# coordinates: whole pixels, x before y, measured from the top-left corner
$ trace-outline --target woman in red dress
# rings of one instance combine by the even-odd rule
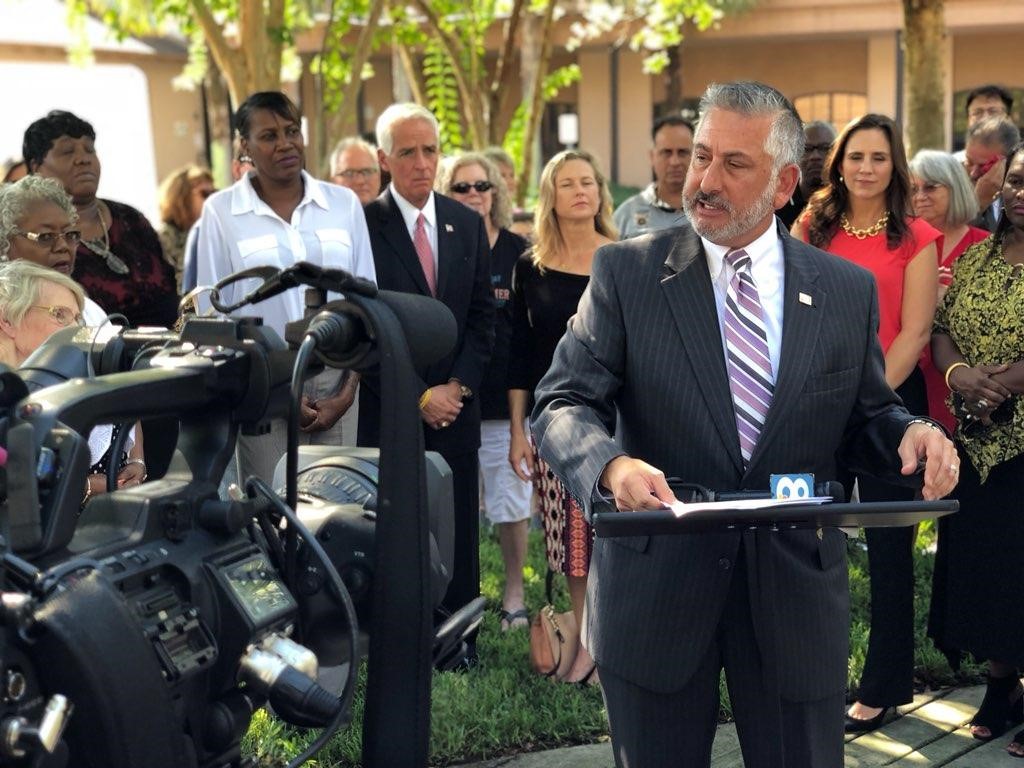
[[[936,303],[938,280],[936,242],[941,234],[923,220],[910,216],[910,176],[900,129],[886,115],[868,114],[848,124],[837,139],[827,163],[828,184],[814,195],[794,227],[794,234],[818,247],[849,260],[871,271],[877,283],[879,312],[879,340],[884,354],[885,376],[913,415],[927,414],[927,399],[923,375],[917,362],[929,341]],[[868,650],[857,699],[847,713],[847,732],[869,731],[883,724],[890,709],[912,701],[914,652],[913,621],[913,544],[915,528],[867,528],[871,597],[871,630]],[[915,491],[861,476],[856,478],[861,501],[911,500]]]

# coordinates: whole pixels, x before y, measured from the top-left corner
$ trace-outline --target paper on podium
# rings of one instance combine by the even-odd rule
[[[759,498],[730,501],[685,503],[677,501],[667,507],[678,517],[682,517],[689,513],[719,510],[766,510],[777,507],[796,505],[810,505],[831,502],[834,498],[830,496],[816,496],[812,497],[804,497],[780,499]]]

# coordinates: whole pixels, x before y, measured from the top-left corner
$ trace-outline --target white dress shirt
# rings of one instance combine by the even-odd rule
[[[392,183],[389,188],[402,216],[408,230],[410,238],[415,245],[415,230],[418,217],[422,213],[425,220],[425,227],[432,250],[436,276],[438,272],[438,254],[437,221],[433,191],[429,196],[422,209],[417,208],[410,202],[399,194]]]
[[[302,261],[324,267],[341,269],[376,283],[375,269],[363,209],[354,193],[340,186],[319,181],[303,171],[304,193],[290,220],[286,222],[258,196],[248,173],[231,187],[212,195],[205,203],[200,221],[197,257],[197,285],[212,285],[234,272],[257,266],[288,267]],[[266,326],[275,330],[283,340],[285,324],[303,317],[305,288],[300,286],[252,306],[240,308],[235,315],[262,316]],[[222,303],[234,303],[259,284],[256,280],[231,285],[222,292]],[[339,294],[331,293],[328,300],[339,298]]]
[[[782,244],[777,231],[777,221],[773,218],[772,223],[764,233],[743,249],[751,257],[751,274],[757,289],[763,312],[773,376],[773,381],[777,379],[780,361],[783,317],[784,279],[784,261]],[[724,323],[726,293],[734,271],[726,264],[724,257],[732,249],[711,242],[701,236],[714,289],[724,356],[727,350]]]

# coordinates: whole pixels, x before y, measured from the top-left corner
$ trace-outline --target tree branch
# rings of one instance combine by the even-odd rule
[[[525,0],[515,0],[506,27],[504,44],[498,58],[494,79],[491,86],[489,114],[490,132],[489,140],[491,144],[497,144],[503,131],[497,130],[500,117],[503,113],[511,91],[510,82],[513,75],[512,63],[515,53],[515,43]]]
[[[189,0],[189,4],[193,11],[205,38],[215,62],[225,78],[232,101],[237,106],[243,98],[246,77],[244,67],[239,64],[239,60],[225,38],[221,26],[212,15],[208,6],[204,0]]]

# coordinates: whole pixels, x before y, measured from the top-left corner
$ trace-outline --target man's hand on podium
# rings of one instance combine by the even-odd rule
[[[960,460],[954,445],[939,428],[923,422],[912,422],[908,427],[898,448],[898,454],[903,464],[901,472],[906,476],[918,472],[923,462],[924,469],[922,495],[925,500],[941,499],[950,493],[958,481]]]
[[[617,507],[621,511],[645,509],[663,509],[675,502],[676,498],[666,481],[664,473],[658,469],[638,459],[623,455],[615,458],[607,464],[601,476],[600,485],[612,493]]]

